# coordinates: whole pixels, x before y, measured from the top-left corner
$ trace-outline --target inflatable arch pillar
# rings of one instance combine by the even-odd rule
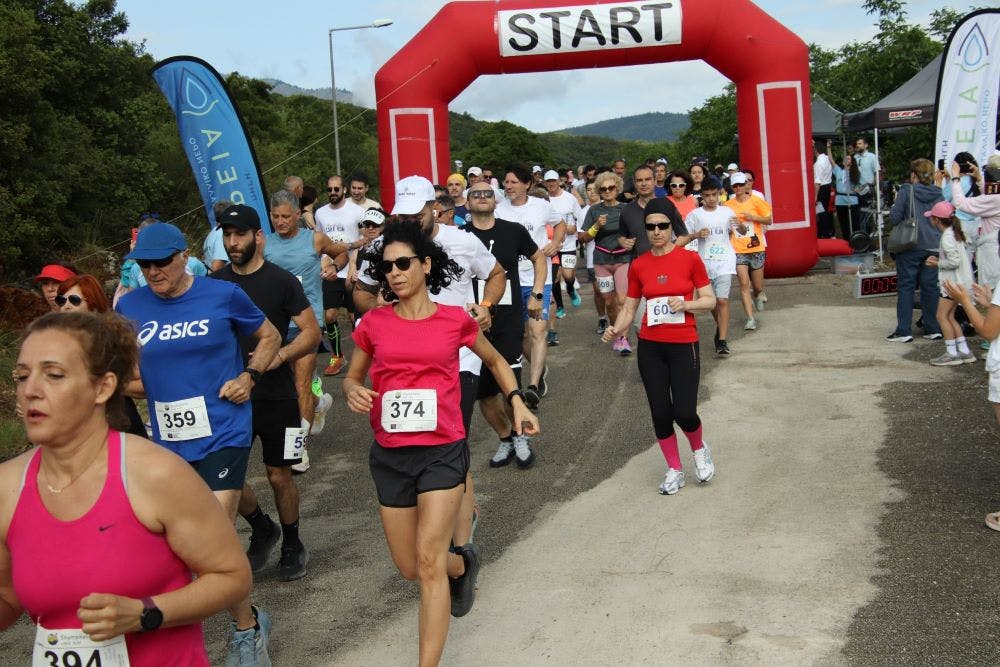
[[[774,277],[801,275],[814,266],[818,257],[814,219],[808,50],[802,40],[748,0],[679,0],[630,2],[545,0],[451,1],[378,71],[375,80],[382,202],[391,208],[394,182],[407,175],[420,174],[439,184],[447,177],[450,165],[448,104],[480,75],[580,69],[702,59],[736,84],[741,164],[756,171],[757,183],[773,204],[775,224],[768,231],[767,275]],[[621,90],[623,103],[628,101],[628,90]]]

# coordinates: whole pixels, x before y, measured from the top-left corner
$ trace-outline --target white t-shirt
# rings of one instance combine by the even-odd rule
[[[833,168],[827,155],[825,154],[818,154],[814,163],[814,183],[821,185],[828,185],[832,183]]]
[[[727,207],[719,206],[714,210],[709,211],[701,207],[693,209],[685,220],[685,224],[690,234],[695,234],[702,229],[709,229],[709,237],[700,238],[684,247],[690,248],[695,247],[703,260],[709,277],[714,279],[721,275],[736,275],[736,254],[730,239],[730,223],[733,218],[733,211]]]
[[[546,229],[547,224],[557,225],[562,219],[549,202],[543,199],[529,196],[525,204],[518,206],[512,205],[509,200],[505,200],[497,205],[494,214],[496,218],[518,223],[525,227],[532,239],[540,249],[547,245],[549,241]],[[534,284],[534,266],[530,259],[522,258],[519,262],[519,278],[521,286],[529,286]],[[552,282],[551,263],[549,260],[545,284],[549,286]]]
[[[496,258],[475,235],[454,227],[436,224],[437,232],[433,239],[463,270],[460,276],[437,294],[430,293],[430,299],[436,303],[466,308],[470,303],[475,303],[473,279],[485,280],[490,274],[496,264]],[[482,360],[469,349],[463,346],[460,350],[460,370],[480,375]],[[358,272],[358,280],[368,285],[376,285],[375,281],[367,275],[368,261],[363,260]],[[374,242],[381,245],[381,238]]]
[[[1000,334],[991,342],[985,365],[985,371],[992,373],[1000,370]],[[993,292],[992,303],[995,306],[1000,306],[1000,289],[995,288]]]
[[[348,244],[359,240],[361,235],[358,225],[364,213],[363,209],[347,198],[340,208],[335,209],[328,204],[315,211],[315,218],[318,230],[324,233],[335,242]],[[347,278],[349,271],[350,262],[338,273],[338,278]]]
[[[569,227],[571,226],[575,228],[579,222],[583,219],[581,215],[581,208],[575,197],[570,193],[563,191],[560,195],[554,197],[550,196],[549,202],[552,207],[566,224],[567,228],[560,252],[573,252],[576,247],[576,231],[570,232]]]

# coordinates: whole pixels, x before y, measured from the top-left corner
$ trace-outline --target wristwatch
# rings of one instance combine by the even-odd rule
[[[262,375],[261,371],[252,368],[248,366],[244,370],[251,378],[254,383],[258,383]]]
[[[542,301],[544,298],[544,292],[540,292],[538,293],[532,293],[531,295],[532,297],[538,299],[536,300]]]
[[[520,396],[523,402],[524,396],[523,392],[519,389],[513,389],[507,396],[508,404],[512,404],[512,398],[515,396]]]
[[[152,631],[158,629],[161,625],[163,621],[163,614],[150,597],[146,597],[141,600],[144,608],[140,616],[140,624],[142,632]]]

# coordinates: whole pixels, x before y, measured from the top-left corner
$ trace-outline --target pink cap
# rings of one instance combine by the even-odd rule
[[[939,219],[946,219],[951,218],[955,211],[954,206],[949,202],[941,201],[934,204],[930,211],[924,213],[924,217],[935,217]]]

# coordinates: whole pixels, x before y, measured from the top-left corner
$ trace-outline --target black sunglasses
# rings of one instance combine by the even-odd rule
[[[363,221],[358,223],[358,228],[376,228],[382,226],[382,224],[370,221]]]
[[[327,191],[332,193],[336,193],[340,192],[342,188],[337,187],[339,188],[327,187]]]
[[[162,269],[171,264],[178,253],[174,252],[169,257],[157,260],[135,260],[141,269],[148,269],[152,266]]]
[[[494,198],[494,192],[491,190],[474,190],[469,192],[469,198],[476,199],[485,199]]]
[[[419,259],[419,256],[403,256],[391,261],[387,260],[380,261],[377,266],[379,273],[386,275],[391,272],[393,265],[401,271],[405,271],[409,270],[413,259]]]
[[[661,223],[646,223],[645,227],[647,231],[661,230],[662,231],[668,230],[671,226],[671,222],[663,222]]]
[[[56,304],[61,307],[65,305],[67,301],[74,306],[78,307],[86,301],[80,295],[56,295],[55,300]]]
[[[602,192],[609,192],[613,191],[617,189],[617,186],[613,185],[609,186],[603,186],[599,187],[599,191]]]

